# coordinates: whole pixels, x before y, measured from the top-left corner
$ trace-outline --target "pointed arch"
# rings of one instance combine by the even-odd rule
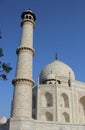
[[[84,96],[82,97],[81,97],[79,101],[81,106],[79,107],[81,107],[80,112],[82,112],[83,115],[85,115],[85,96]]]
[[[46,93],[42,95],[41,101],[42,103],[42,107],[49,107],[53,106],[53,96],[50,92],[46,92]]]
[[[79,122],[84,123],[85,121],[85,96],[82,96],[79,100],[79,117],[78,115],[79,119]]]
[[[49,107],[53,106],[53,95],[51,93],[47,92],[45,94],[47,105],[47,107]]]
[[[61,107],[65,107],[69,108],[69,98],[67,94],[63,93],[62,95],[61,93]]]
[[[49,121],[53,121],[53,117],[52,113],[48,112],[45,113],[46,117],[46,120]]]
[[[64,120],[61,121],[66,122],[70,122],[70,118],[68,113],[66,112],[65,111],[62,115],[62,119]]]

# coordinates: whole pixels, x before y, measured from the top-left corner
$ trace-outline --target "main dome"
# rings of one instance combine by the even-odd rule
[[[55,77],[62,78],[69,78],[70,77],[73,81],[75,78],[75,76],[73,71],[69,66],[58,60],[56,60],[52,62],[45,67],[41,72],[39,78],[40,83],[48,79],[49,75],[54,75]],[[51,76],[50,77],[51,79]],[[52,77],[53,79],[53,76]]]

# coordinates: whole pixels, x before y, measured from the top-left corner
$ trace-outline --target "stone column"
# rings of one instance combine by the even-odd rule
[[[20,45],[16,52],[17,52],[18,58],[16,73],[16,75],[15,80],[14,78],[12,82],[14,85],[14,94],[13,101],[12,112],[11,117],[14,118],[31,118],[32,116],[32,87],[34,83],[34,81],[32,79],[32,61],[34,53],[33,44],[33,30],[35,23],[36,18],[34,14],[31,10],[26,10],[28,11],[23,12],[21,16],[22,20],[21,24],[22,30],[21,40]]]

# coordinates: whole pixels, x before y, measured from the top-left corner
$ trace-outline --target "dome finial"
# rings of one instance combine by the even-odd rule
[[[69,77],[68,84],[70,88],[71,85],[71,72],[69,72]]]
[[[56,51],[56,54],[55,59],[58,60],[58,56]]]

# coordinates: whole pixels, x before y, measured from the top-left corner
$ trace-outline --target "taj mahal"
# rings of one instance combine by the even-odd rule
[[[0,122],[0,130],[85,130],[85,83],[76,80],[75,77],[74,71],[67,65],[61,61],[56,58],[53,62],[49,63],[43,69],[40,73],[37,86],[34,85],[34,82],[32,78],[33,62],[33,58],[35,51],[33,48],[33,30],[35,26],[36,17],[34,13],[30,10],[25,10],[21,15],[21,20],[22,18],[21,25],[22,29],[21,36],[20,44],[16,51],[18,58],[17,62],[16,75],[12,82],[14,86],[13,101],[12,99],[10,117],[11,118],[7,119],[3,118]]]

